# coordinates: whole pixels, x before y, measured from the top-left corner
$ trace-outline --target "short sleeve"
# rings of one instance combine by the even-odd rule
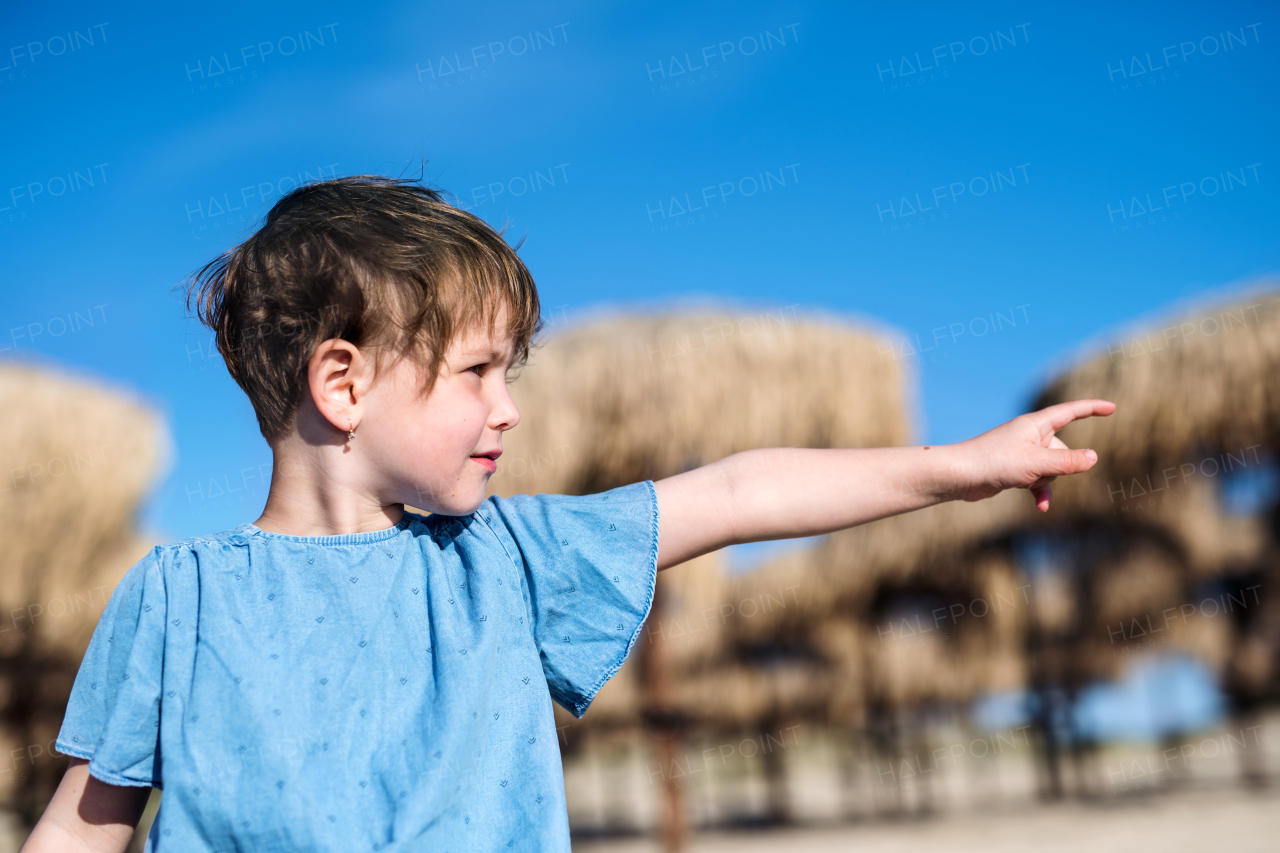
[[[109,599],[78,671],[61,728],[55,743],[58,752],[90,760],[89,774],[112,785],[161,787],[158,745],[167,601],[161,562],[161,549],[157,547],[128,571]]]
[[[593,495],[519,495],[509,498],[489,497],[477,512],[494,531],[524,573],[532,628],[552,697],[576,716],[581,717],[600,688],[617,672],[638,637],[653,600],[657,568],[658,532],[657,498],[652,482],[648,480]]]

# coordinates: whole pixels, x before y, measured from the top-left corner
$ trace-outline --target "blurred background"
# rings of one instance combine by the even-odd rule
[[[383,4],[226,2],[215,8],[103,3],[9,4],[0,22],[1,169],[0,434],[0,851],[18,849],[68,763],[51,749],[86,642],[117,582],[148,547],[253,521],[269,490],[271,453],[207,333],[183,309],[183,278],[250,233],[279,196],[306,181],[365,172],[422,179],[517,240],[542,294],[546,332],[513,392],[524,415],[491,482],[492,491],[584,493],[669,475],[757,446],[854,447],[962,441],[1028,409],[1085,395],[1117,401],[1114,417],[1068,427],[1063,440],[1101,455],[1092,472],[1058,484],[1051,512],[1036,514],[1026,492],[937,507],[824,537],[730,548],[663,573],[651,617],[628,662],[581,721],[557,709],[571,824],[581,850],[884,849],[931,842],[957,849],[1273,849],[1280,816],[1280,242],[1277,238],[1277,27],[1271,4],[912,4],[910,10],[837,3]],[[140,851],[158,791],[134,842]]]

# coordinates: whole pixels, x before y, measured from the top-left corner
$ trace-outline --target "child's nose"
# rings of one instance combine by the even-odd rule
[[[520,413],[504,383],[504,386],[498,395],[498,399],[491,411],[489,421],[490,427],[496,430],[505,431],[513,428],[519,423]]]

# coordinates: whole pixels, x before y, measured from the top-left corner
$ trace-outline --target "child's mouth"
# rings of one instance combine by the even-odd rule
[[[471,460],[475,461],[491,473],[496,472],[496,459],[501,451],[497,451],[491,454],[479,455],[474,455],[470,456]]]

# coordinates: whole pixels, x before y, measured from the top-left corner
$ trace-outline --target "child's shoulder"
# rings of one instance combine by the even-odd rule
[[[212,552],[233,550],[247,545],[251,538],[253,529],[251,524],[243,524],[239,526],[214,533],[189,536],[173,542],[157,544],[135,565],[135,569],[145,564],[172,565],[194,556],[206,557]]]
[[[172,553],[182,552],[209,546],[232,546],[248,544],[255,530],[252,524],[246,523],[235,527],[209,534],[195,535],[173,542],[156,546],[157,550]]]

